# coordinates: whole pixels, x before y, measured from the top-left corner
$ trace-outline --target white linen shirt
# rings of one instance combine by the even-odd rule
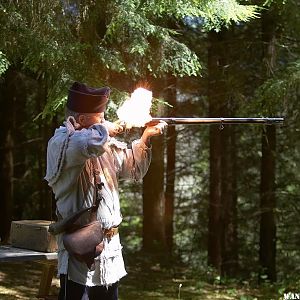
[[[48,141],[47,156],[47,170],[45,178],[55,194],[57,213],[64,218],[84,207],[92,206],[95,191],[92,158],[95,162],[97,173],[104,185],[102,189],[103,200],[100,201],[97,217],[102,223],[103,227],[107,229],[120,224],[122,220],[118,190],[118,177],[140,180],[148,170],[151,158],[151,150],[140,140],[135,140],[129,149],[126,144],[109,137],[106,128],[100,124],[95,124],[87,129],[75,130],[70,116],[62,127],[56,129],[54,136]],[[115,235],[110,240],[104,237],[104,250],[95,260],[95,271],[90,271],[85,264],[78,261],[73,257],[69,256],[62,243],[62,236],[60,233],[57,237],[58,245],[58,274],[68,274],[68,278],[73,281],[87,286],[104,285],[108,286],[116,282],[121,278],[126,275],[119,235]],[[85,221],[82,217],[81,222]]]

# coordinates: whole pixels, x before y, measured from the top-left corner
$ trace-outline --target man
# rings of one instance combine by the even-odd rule
[[[58,218],[63,219],[84,207],[92,206],[95,189],[94,182],[94,172],[96,168],[97,179],[103,183],[103,187],[101,191],[103,198],[100,202],[97,214],[97,218],[101,223],[105,231],[103,252],[95,259],[94,270],[90,270],[85,264],[68,254],[62,243],[62,234],[57,235],[58,247],[58,270],[61,285],[59,299],[68,299],[72,300],[83,299],[114,300],[118,299],[118,281],[126,274],[118,231],[118,227],[122,220],[118,192],[118,177],[140,180],[147,171],[151,160],[150,137],[162,134],[165,123],[160,123],[155,126],[146,127],[140,139],[133,142],[129,149],[125,143],[117,141],[114,137],[123,129],[119,125],[106,121],[104,115],[110,92],[110,88],[92,88],[76,81],[69,90],[66,113],[67,117],[63,127],[57,128],[53,137],[49,140],[47,152],[47,170],[45,178],[55,194]]]

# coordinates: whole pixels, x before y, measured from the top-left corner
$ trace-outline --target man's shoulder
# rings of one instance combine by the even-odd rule
[[[60,126],[60,127],[56,129],[53,135],[50,139],[48,144],[50,145],[60,143],[60,141],[61,141],[65,140],[67,132],[67,130],[64,126]]]

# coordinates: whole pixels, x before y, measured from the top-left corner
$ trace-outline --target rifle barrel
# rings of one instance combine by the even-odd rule
[[[165,121],[167,124],[172,125],[177,125],[184,124],[188,125],[207,124],[262,124],[269,125],[280,124],[284,122],[284,118],[196,118],[190,117],[186,118],[182,117],[171,117],[163,118],[155,117],[148,123],[152,124],[161,121]]]

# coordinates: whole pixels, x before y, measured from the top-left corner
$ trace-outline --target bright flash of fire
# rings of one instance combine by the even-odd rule
[[[152,120],[150,113],[152,98],[152,92],[146,89],[142,88],[137,88],[131,95],[131,97],[124,102],[117,110],[117,114],[120,121],[126,123],[126,128],[137,127],[142,127],[148,122]]]

